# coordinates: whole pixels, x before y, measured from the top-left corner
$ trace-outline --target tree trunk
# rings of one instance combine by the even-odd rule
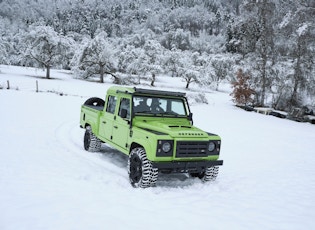
[[[220,77],[218,75],[216,78],[216,85],[215,90],[218,91],[220,81]]]
[[[219,81],[217,81],[216,84],[216,89],[214,90],[218,91],[219,87]]]
[[[114,74],[110,72],[106,71],[104,71],[104,74],[108,74],[112,76],[114,79],[113,83],[116,84],[121,84],[122,83],[121,79]]]
[[[300,52],[298,51],[297,61],[294,74],[294,85],[292,94],[290,100],[290,106],[297,106],[298,102],[298,90],[301,79],[301,75],[302,75],[300,68],[301,70],[300,61],[301,61],[300,56]]]
[[[52,68],[48,65],[47,67],[46,65],[46,79],[50,79],[50,68]]]
[[[298,102],[297,92],[299,83],[297,79],[295,79],[295,82],[291,98],[290,99],[290,107],[292,107],[297,106]]]
[[[266,8],[265,10],[266,5],[264,5],[261,10],[262,24],[262,29],[263,29],[261,41],[262,45],[261,51],[262,63],[262,89],[260,101],[261,106],[264,106],[266,90],[267,84],[266,86],[267,80],[266,72],[267,64],[267,58],[268,60],[267,51],[268,53],[267,34],[268,30],[267,25],[267,13]],[[264,0],[264,4],[266,4],[266,1]]]
[[[186,82],[187,82],[186,85],[186,89],[188,89],[191,81],[189,80],[191,79],[187,79]]]
[[[261,106],[264,106],[265,99],[266,89],[266,67],[267,59],[267,55],[263,55],[263,59],[262,72],[262,88],[260,102]]]
[[[152,75],[151,86],[154,86],[155,81],[155,77],[156,78],[154,73],[152,73]]]
[[[99,64],[100,68],[100,83],[104,83],[104,65],[103,64]]]

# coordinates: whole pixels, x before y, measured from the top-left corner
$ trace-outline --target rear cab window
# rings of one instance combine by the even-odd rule
[[[106,108],[106,112],[113,114],[115,113],[116,104],[117,100],[117,97],[115,96],[109,95],[108,98],[107,106]]]

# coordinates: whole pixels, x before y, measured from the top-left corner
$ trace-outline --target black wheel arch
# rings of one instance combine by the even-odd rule
[[[143,146],[138,143],[134,142],[130,145],[129,153],[129,155],[131,151],[135,148],[140,147],[144,149],[145,149]]]

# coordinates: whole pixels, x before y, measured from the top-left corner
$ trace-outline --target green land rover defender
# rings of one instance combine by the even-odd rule
[[[85,150],[93,152],[100,151],[102,143],[106,143],[116,149],[129,156],[128,161],[128,171],[130,182],[134,187],[146,188],[156,184],[159,173],[188,173],[193,177],[199,177],[203,182],[215,180],[218,174],[218,166],[223,165],[223,161],[218,159],[220,154],[221,138],[217,135],[203,131],[193,125],[192,116],[185,93],[113,86],[108,89],[105,100],[94,97],[89,99],[82,105],[81,110],[80,126],[85,129],[84,142],[84,146]]]

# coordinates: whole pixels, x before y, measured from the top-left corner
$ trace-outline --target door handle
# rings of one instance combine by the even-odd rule
[[[101,122],[104,124],[106,124],[106,121]]]
[[[115,129],[118,129],[118,126],[114,126]]]

